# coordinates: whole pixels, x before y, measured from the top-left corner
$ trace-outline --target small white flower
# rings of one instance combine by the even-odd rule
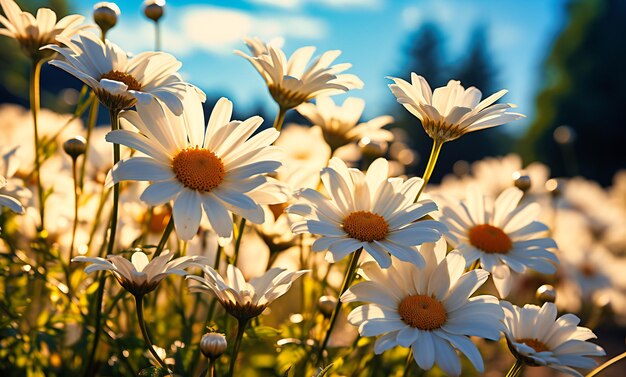
[[[211,266],[203,266],[204,277],[189,275],[185,277],[200,283],[190,286],[190,292],[208,292],[214,294],[226,311],[237,319],[246,320],[260,315],[274,300],[283,295],[289,290],[293,282],[309,270],[304,270],[292,272],[279,268],[271,268],[263,275],[246,282],[242,272],[235,266],[227,265],[227,283]]]
[[[391,265],[390,253],[401,260],[423,266],[424,261],[416,246],[426,242],[434,242],[440,238],[444,227],[438,222],[429,220],[423,221],[415,221],[438,209],[436,204],[428,199],[414,203],[423,181],[418,178],[412,178],[405,181],[399,178],[388,179],[388,163],[383,157],[373,162],[365,174],[357,169],[350,169],[339,158],[332,158],[328,167],[322,170],[321,177],[330,199],[312,189],[301,190],[295,195],[302,201],[289,207],[288,212],[303,216],[306,220],[295,223],[291,230],[296,234],[307,233],[322,236],[312,244],[312,251],[327,251],[326,258],[330,263],[335,263],[360,248],[364,248],[384,269]]]
[[[574,376],[583,377],[574,368],[590,369],[596,366],[596,362],[588,356],[603,356],[606,352],[599,346],[586,340],[596,338],[595,334],[588,328],[578,326],[579,318],[572,314],[565,314],[557,319],[557,307],[552,303],[546,303],[541,307],[528,304],[521,308],[502,300],[501,305],[504,312],[504,332],[511,351],[518,359],[531,366],[546,366]]]
[[[363,111],[365,106],[365,101],[359,98],[350,97],[345,100],[342,106],[337,106],[331,97],[318,97],[315,104],[309,103],[304,103],[297,107],[297,111],[309,120],[314,125],[318,126],[322,129],[325,140],[334,150],[349,143],[358,141],[365,137],[372,141],[377,142],[383,141],[387,142],[393,140],[393,134],[388,130],[381,128],[393,122],[393,117],[389,116],[381,116],[364,123],[359,123]]]
[[[187,276],[186,268],[193,267],[197,267],[201,268],[205,265],[210,263],[208,258],[200,256],[189,256],[181,257],[171,260],[174,254],[166,251],[161,255],[149,261],[147,255],[141,251],[137,251],[132,254],[130,261],[122,256],[118,255],[110,255],[105,259],[97,257],[91,257],[79,256],[72,259],[72,262],[89,262],[93,263],[84,269],[87,274],[96,271],[111,271],[122,287],[131,293],[136,296],[141,296],[154,290],[163,279],[171,274],[183,276]]]
[[[105,43],[92,33],[80,33],[74,39],[66,38],[58,38],[66,47],[51,45],[45,47],[61,54],[62,58],[50,61],[50,64],[60,68],[79,79],[92,88],[99,99],[108,109],[121,110],[132,107],[137,101],[148,103],[155,97],[165,103],[175,114],[179,115],[183,112],[182,99],[188,85],[182,81],[178,71],[182,65],[174,56],[161,52],[143,52],[129,59],[128,54],[106,39]]]
[[[551,274],[555,272],[558,260],[551,250],[557,247],[553,239],[545,237],[549,227],[535,220],[541,211],[539,204],[534,202],[524,206],[518,205],[523,195],[522,191],[514,187],[509,188],[502,192],[494,202],[492,198],[483,196],[476,187],[470,187],[467,191],[467,199],[459,203],[443,204],[439,220],[447,226],[448,230],[445,235],[449,242],[463,254],[469,267],[475,260],[480,260],[480,265],[491,273],[500,297],[506,297],[510,291],[513,282],[510,269],[520,274],[530,269],[546,274]]]
[[[453,251],[446,255],[446,243],[442,240],[435,244],[429,243],[421,246],[421,251],[425,259],[425,267],[421,269],[414,265],[394,259],[391,267],[383,271],[376,263],[367,262],[362,265],[361,274],[367,280],[348,289],[340,299],[344,302],[368,302],[349,313],[348,321],[359,328],[361,336],[380,336],[375,342],[374,353],[379,354],[396,346],[411,347],[415,361],[424,370],[431,369],[435,363],[448,374],[456,376],[461,375],[461,364],[455,348],[465,354],[479,372],[483,373],[484,367],[479,350],[469,337],[474,336],[495,340],[500,338],[502,311],[495,297],[486,295],[470,297],[487,279],[489,274],[480,269],[464,273],[465,261],[459,252]]]
[[[123,130],[112,131],[106,136],[107,141],[124,145],[142,152],[148,156],[135,156],[121,161],[112,169],[112,177],[115,182],[126,181],[152,181],[151,185],[141,194],[141,200],[152,206],[160,205],[174,200],[173,215],[177,234],[184,240],[191,240],[200,226],[203,208],[212,227],[221,238],[226,239],[231,238],[233,226],[232,212],[256,224],[264,222],[264,213],[260,204],[275,204],[288,200],[286,195],[280,195],[280,184],[275,179],[265,176],[281,167],[282,153],[270,144],[280,135],[274,128],[267,129],[254,135],[264,119],[256,116],[243,121],[231,121],[232,103],[223,97],[215,105],[205,131],[202,105],[194,90],[190,90],[185,97],[185,112],[180,116],[175,116],[155,100],[147,104],[137,103],[137,111],[123,112],[121,122]],[[129,131],[135,126],[141,133]]]
[[[285,109],[290,109],[319,96],[340,94],[355,88],[361,88],[364,83],[353,74],[340,73],[350,68],[351,64],[347,63],[331,65],[336,58],[342,53],[338,50],[327,51],[309,63],[315,51],[315,47],[309,46],[300,48],[287,60],[284,52],[279,48],[273,45],[263,43],[259,38],[251,39],[247,38],[243,40],[251,51],[252,57],[240,51],[234,53],[248,60],[261,75],[266,82],[270,93],[279,106]]]
[[[1,5],[6,17],[0,15],[0,22],[5,28],[0,29],[0,35],[4,35],[16,39],[20,44],[24,52],[31,57],[37,59],[45,58],[53,53],[49,51],[40,51],[41,47],[51,44],[58,44],[56,37],[70,37],[88,26],[80,26],[85,17],[78,15],[70,15],[63,18],[57,22],[57,16],[53,10],[46,8],[39,8],[35,18],[31,13],[22,11],[15,1],[11,0],[0,0]]]
[[[481,101],[482,93],[476,87],[464,88],[459,81],[450,80],[446,86],[438,88],[432,91],[426,80],[421,76],[411,72],[411,83],[399,78],[391,78],[395,83],[389,85],[398,102],[404,106],[408,111],[421,121],[422,125],[429,136],[436,141],[445,142],[456,139],[467,133],[504,124],[524,117],[524,115],[507,111],[516,106],[511,104],[493,104],[500,98],[506,94],[507,90],[502,90]]]

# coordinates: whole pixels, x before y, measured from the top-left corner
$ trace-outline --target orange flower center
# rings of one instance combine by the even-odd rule
[[[224,179],[226,173],[221,159],[209,150],[200,148],[196,146],[187,148],[180,151],[173,159],[173,170],[178,180],[185,186],[191,189],[199,191],[210,191],[219,186]]]
[[[404,298],[400,303],[398,307],[398,312],[404,322],[410,326],[424,331],[434,330],[439,328],[447,321],[447,314],[443,305],[435,299],[426,295],[411,295]]]
[[[349,236],[362,242],[370,242],[382,240],[387,236],[389,229],[388,224],[382,216],[366,211],[356,211],[358,212],[353,212],[344,219],[343,228]]]
[[[100,78],[100,80],[105,79],[122,82],[128,86],[128,90],[132,90],[139,91],[141,90],[141,84],[131,75],[127,73],[113,70],[109,72],[104,74]]]
[[[500,228],[487,224],[480,225],[477,225],[470,229],[468,234],[470,243],[475,247],[487,253],[494,253],[505,254],[512,249],[512,242],[508,236]]]
[[[520,339],[519,339],[515,342],[520,343],[522,343],[532,348],[537,352],[540,352],[549,351],[549,348],[542,342],[536,339],[524,338]]]

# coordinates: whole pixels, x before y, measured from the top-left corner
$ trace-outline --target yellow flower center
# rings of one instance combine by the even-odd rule
[[[426,295],[411,295],[404,298],[400,303],[398,307],[398,312],[404,322],[410,326],[422,330],[428,331],[440,328],[447,321],[447,314],[445,308],[438,300]]]
[[[536,339],[524,338],[520,339],[519,339],[515,342],[520,343],[522,343],[532,348],[537,352],[540,352],[549,351],[549,348],[542,342]]]
[[[180,151],[173,159],[173,170],[178,180],[185,186],[194,190],[207,192],[219,186],[224,179],[226,173],[221,159],[209,150],[201,148],[197,147],[189,147]]]
[[[505,254],[512,249],[512,242],[508,236],[500,228],[487,224],[480,225],[477,225],[470,229],[468,234],[470,243],[475,247],[487,253],[492,253]]]
[[[370,242],[382,240],[387,236],[390,227],[382,216],[366,211],[356,211],[358,212],[353,212],[344,219],[343,228],[349,236],[362,242]]]
[[[105,79],[122,82],[128,86],[128,90],[140,91],[142,87],[140,83],[131,75],[127,73],[113,70],[109,72],[104,74],[100,78],[100,80]]]

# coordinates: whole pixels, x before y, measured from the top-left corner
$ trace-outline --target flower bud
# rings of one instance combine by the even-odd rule
[[[574,129],[565,125],[563,125],[556,128],[553,133],[553,137],[556,142],[561,145],[573,143],[576,139],[576,133]]]
[[[546,284],[539,287],[536,292],[536,297],[537,299],[540,303],[542,306],[545,302],[549,302],[554,303],[556,299],[556,292],[555,288],[551,285]]]
[[[330,318],[338,302],[336,297],[330,296],[321,296],[318,301],[318,307],[320,311],[325,317]]]
[[[144,3],[144,13],[146,17],[154,21],[154,22],[158,22],[161,17],[163,16],[164,12],[165,4],[165,0],[146,0]]]
[[[112,28],[116,25],[119,16],[121,12],[119,8],[115,3],[109,2],[101,2],[94,5],[93,16],[95,22],[100,28],[103,34],[105,34]]]
[[[64,142],[63,147],[64,151],[74,160],[85,153],[86,149],[86,139],[81,136],[78,136],[71,138]]]
[[[214,359],[219,357],[226,351],[227,347],[227,343],[226,339],[224,335],[219,333],[206,333],[202,338],[200,344],[200,349],[204,356],[210,359]]]
[[[563,181],[559,179],[550,179],[546,182],[545,186],[546,190],[550,192],[554,198],[560,197],[563,193]]]
[[[518,171],[512,174],[512,176],[514,185],[525,193],[530,189],[531,185],[531,180],[530,176],[529,176],[523,172],[519,171]]]

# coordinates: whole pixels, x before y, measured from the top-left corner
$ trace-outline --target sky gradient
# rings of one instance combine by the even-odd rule
[[[486,26],[489,38],[488,47],[498,74],[496,80],[499,86],[510,90],[504,100],[519,105],[519,112],[529,115],[528,119],[504,126],[511,133],[521,132],[532,118],[535,94],[540,85],[542,62],[553,40],[563,23],[565,0],[530,0],[513,2],[493,0],[472,1],[454,0],[411,1],[407,0],[260,0],[192,1],[168,0],[163,24],[163,50],[173,54],[184,63],[182,70],[184,78],[212,94],[229,96],[241,109],[251,110],[259,106],[273,106],[262,79],[248,62],[232,53],[235,48],[248,52],[241,38],[248,36],[258,36],[265,40],[277,38],[284,40],[284,49],[289,56],[297,47],[312,45],[318,47],[318,52],[335,49],[344,51],[336,62],[350,62],[354,66],[349,72],[357,74],[365,83],[364,90],[352,91],[350,95],[365,99],[367,104],[364,115],[366,119],[381,115],[393,105],[395,99],[387,87],[390,81],[384,77],[392,75],[409,76],[402,70],[406,62],[405,49],[409,35],[423,23],[430,21],[437,23],[447,39],[444,50],[452,61],[462,58],[472,31],[478,25]],[[126,50],[135,53],[155,48],[153,23],[144,17],[139,0],[118,1],[122,14],[118,25],[110,33],[109,38]],[[91,19],[91,2],[73,0],[74,8]]]

